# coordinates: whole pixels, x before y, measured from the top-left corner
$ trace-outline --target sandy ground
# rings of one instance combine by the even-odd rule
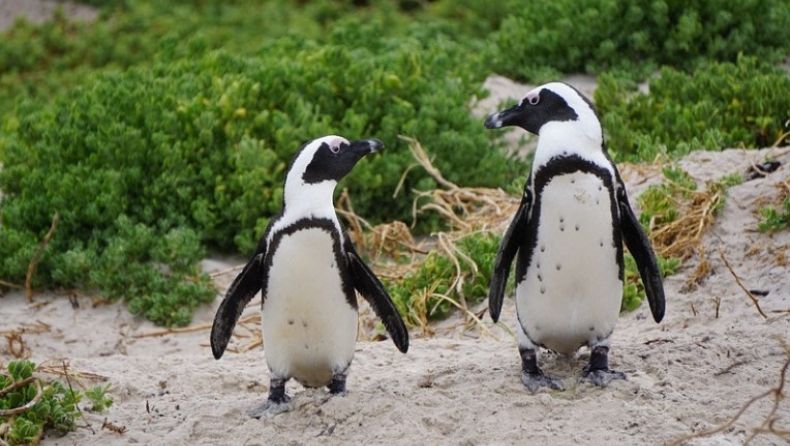
[[[679,163],[700,183],[733,172],[745,173],[752,164],[771,158],[783,162],[779,172],[732,187],[724,210],[704,239],[713,273],[693,292],[684,291],[684,282],[694,268],[695,260],[666,281],[667,313],[662,324],[654,324],[646,306],[623,316],[614,335],[609,365],[628,374],[628,379],[601,389],[576,382],[589,354],[585,351],[570,359],[542,352],[542,369],[564,380],[566,391],[531,394],[519,382],[519,360],[511,331],[515,326],[513,302],[507,299],[499,327],[484,318],[492,336],[479,330],[446,330],[429,339],[413,332],[409,354],[401,355],[390,341],[360,341],[349,375],[347,396],[327,398],[325,390],[304,389],[291,382],[287,388],[292,397],[292,411],[255,421],[244,413],[267,397],[268,377],[262,347],[214,360],[208,347],[208,329],[163,336],[146,336],[161,330],[147,321],[131,316],[122,304],[94,305],[89,297],[72,298],[46,293],[36,295],[32,306],[19,291],[0,296],[0,333],[46,323],[47,331],[21,335],[35,362],[54,364],[69,360],[72,370],[100,375],[110,384],[114,404],[107,415],[86,412],[82,428],[61,438],[44,438],[42,445],[199,445],[404,444],[502,445],[521,444],[667,444],[685,435],[718,426],[733,417],[749,399],[778,385],[780,369],[787,357],[781,342],[790,340],[790,281],[784,248],[790,245],[790,230],[768,236],[755,231],[757,207],[779,195],[775,184],[790,176],[790,148],[755,151],[729,150],[719,153],[694,153]],[[769,398],[758,401],[728,430],[686,443],[697,445],[741,444],[765,419],[774,401]],[[494,90],[492,97],[477,107],[478,114],[493,109],[504,96],[520,97],[528,89],[494,77],[486,84]],[[623,168],[632,199],[661,176],[655,169]],[[721,260],[719,248],[746,288],[768,292],[759,302],[767,318],[762,317]],[[0,30],[5,24],[11,2],[46,12],[49,2],[0,0]],[[776,428],[790,430],[790,404],[785,400],[776,411]],[[193,328],[210,323],[220,300],[196,312]],[[787,445],[788,439],[762,434],[751,445]],[[239,263],[235,261],[206,261],[207,270],[220,270]],[[0,336],[0,364],[12,359],[9,348]],[[123,434],[101,429],[103,418],[127,430]],[[570,79],[588,94],[593,86],[588,78]],[[217,277],[222,290],[234,278],[232,273]],[[516,145],[522,135],[512,134],[509,141]],[[461,325],[460,319],[445,325]]]

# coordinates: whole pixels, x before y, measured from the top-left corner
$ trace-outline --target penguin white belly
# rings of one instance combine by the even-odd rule
[[[262,328],[267,364],[274,375],[285,378],[292,377],[304,385],[312,387],[328,385],[333,374],[344,372],[353,358],[357,335],[358,319],[357,311],[350,306],[343,291],[340,273],[333,250],[332,236],[325,230],[314,228],[297,231],[282,238],[270,264],[268,287],[262,313]]]
[[[618,317],[622,298],[622,283],[618,276],[619,270],[613,236],[611,202],[608,191],[599,177],[582,171],[554,177],[542,191],[537,241],[525,279],[517,285],[516,302],[519,320],[531,340],[535,343],[561,353],[572,353],[583,345],[593,345],[607,338],[613,329]]]

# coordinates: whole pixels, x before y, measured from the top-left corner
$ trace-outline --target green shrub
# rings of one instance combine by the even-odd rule
[[[456,257],[460,271],[451,257],[438,251],[432,251],[419,262],[419,266],[400,279],[390,280],[385,279],[385,284],[397,308],[404,317],[407,324],[411,326],[421,326],[428,322],[443,319],[456,310],[456,306],[449,299],[457,303],[463,300],[468,304],[480,302],[488,298],[488,290],[494,263],[501,239],[499,235],[489,232],[481,232],[465,236],[455,241],[455,246],[463,254]],[[460,281],[460,286],[454,286],[456,280]],[[473,262],[474,266],[463,257],[465,256]]]
[[[511,2],[511,16],[504,20],[495,38],[498,51],[495,68],[500,74],[523,80],[544,80],[562,73],[582,72],[597,73],[613,70],[625,73],[630,77],[643,78],[663,64],[685,70],[694,69],[704,60],[734,61],[739,53],[756,56],[768,62],[778,61],[790,52],[790,3],[784,0],[756,0],[733,2],[722,0],[630,0],[561,0],[551,1]]]
[[[0,440],[10,445],[37,444],[45,430],[54,430],[62,434],[76,429],[75,420],[81,416],[78,405],[85,394],[94,403],[94,410],[102,412],[112,405],[112,400],[104,394],[109,387],[98,386],[83,393],[68,388],[58,381],[47,384],[36,378],[30,382],[3,394],[0,398],[0,410],[8,410],[22,407],[32,401],[37,394],[36,380],[41,387],[41,397],[31,408],[14,415],[0,416],[0,425],[7,426],[9,430],[0,430]],[[8,363],[7,370],[0,371],[0,390],[9,389],[16,383],[32,377],[36,367],[31,361],[19,360]]]
[[[784,70],[759,63],[754,58],[740,57],[736,63],[713,63],[706,65],[692,75],[669,68],[662,69],[659,76],[650,81],[650,94],[634,93],[612,75],[602,75],[595,96],[596,105],[601,115],[609,149],[617,160],[650,160],[661,154],[679,157],[693,150],[718,150],[735,147],[757,148],[769,146],[787,136],[784,126],[790,117],[790,77]]]
[[[759,231],[772,233],[790,228],[790,197],[786,197],[782,201],[778,208],[770,205],[762,207],[759,212],[762,218],[757,227]]]
[[[359,214],[374,222],[410,218],[412,197],[403,194],[395,201],[392,195],[413,159],[397,134],[416,136],[435,158],[435,164],[453,183],[492,186],[509,182],[521,168],[496,150],[483,126],[469,115],[467,100],[477,89],[484,72],[482,60],[468,57],[465,49],[436,33],[431,39],[389,39],[378,35],[376,24],[352,23],[334,30],[325,46],[297,38],[282,38],[267,45],[256,58],[207,51],[198,40],[189,45],[185,56],[175,41],[164,40],[154,66],[100,75],[92,83],[56,98],[52,107],[39,101],[22,101],[8,127],[9,135],[2,141],[4,170],[0,171],[0,188],[6,196],[0,204],[0,278],[20,284],[36,247],[56,212],[62,221],[38,267],[35,286],[82,288],[129,300],[132,311],[165,325],[186,325],[194,305],[214,299],[208,278],[198,274],[197,262],[209,249],[252,251],[269,218],[280,208],[285,167],[301,144],[314,137],[334,133],[353,138],[377,136],[388,144],[385,153],[360,164],[345,183]],[[403,190],[435,188],[435,182],[425,173],[412,168],[403,179]],[[420,37],[433,32],[430,28],[418,30]]]

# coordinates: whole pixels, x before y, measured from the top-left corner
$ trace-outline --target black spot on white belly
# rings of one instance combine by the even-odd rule
[[[580,227],[577,223],[575,226],[575,230],[578,232],[580,228]]]
[[[540,252],[545,252],[545,245],[541,245],[540,250]]]
[[[590,330],[591,332],[595,330],[595,327],[594,326],[590,326],[589,328],[589,332]]]
[[[541,285],[540,290],[541,294],[545,294],[546,289],[545,285]]]
[[[305,342],[304,347],[305,349],[309,349],[309,345],[306,343]]]
[[[538,280],[542,282],[542,275],[540,274],[537,275]]]
[[[598,199],[596,199],[596,205],[600,205],[600,200]]]
[[[564,226],[562,223],[559,227],[560,231],[563,232],[564,232]]]
[[[294,324],[294,320],[292,319],[288,319],[288,321],[287,321],[289,325],[293,325]]]
[[[599,243],[600,247],[603,247],[604,245],[604,243],[602,239]]]
[[[561,270],[561,264],[558,263],[556,266],[556,270],[558,271]]]
[[[302,320],[304,321],[302,322],[303,328],[307,328],[308,325],[306,320]]]
[[[571,179],[571,184],[575,184],[575,179]]]

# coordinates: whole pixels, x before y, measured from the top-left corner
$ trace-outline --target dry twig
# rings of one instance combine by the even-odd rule
[[[57,228],[59,219],[59,215],[56,213],[53,219],[50,229],[40,243],[35,253],[28,266],[26,277],[25,286],[27,301],[33,303],[32,279],[41,256],[44,250],[48,244]]]
[[[36,394],[33,399],[24,405],[13,409],[0,409],[0,417],[10,417],[30,410],[40,399],[43,394],[40,381],[32,376],[14,383],[4,389],[0,390],[0,397],[1,397],[19,388],[24,387],[32,383],[33,383],[36,389]]]
[[[734,271],[724,254],[721,248],[718,249],[719,253],[722,260],[724,261],[725,265],[735,280],[738,285],[744,292],[754,304],[758,312],[762,317],[766,319],[768,318],[761,308],[758,300],[743,284],[738,276]]]
[[[110,422],[108,422],[107,418],[105,418],[101,427],[102,429],[106,429],[114,432],[120,434],[124,434],[128,430],[126,426],[118,426]]]

